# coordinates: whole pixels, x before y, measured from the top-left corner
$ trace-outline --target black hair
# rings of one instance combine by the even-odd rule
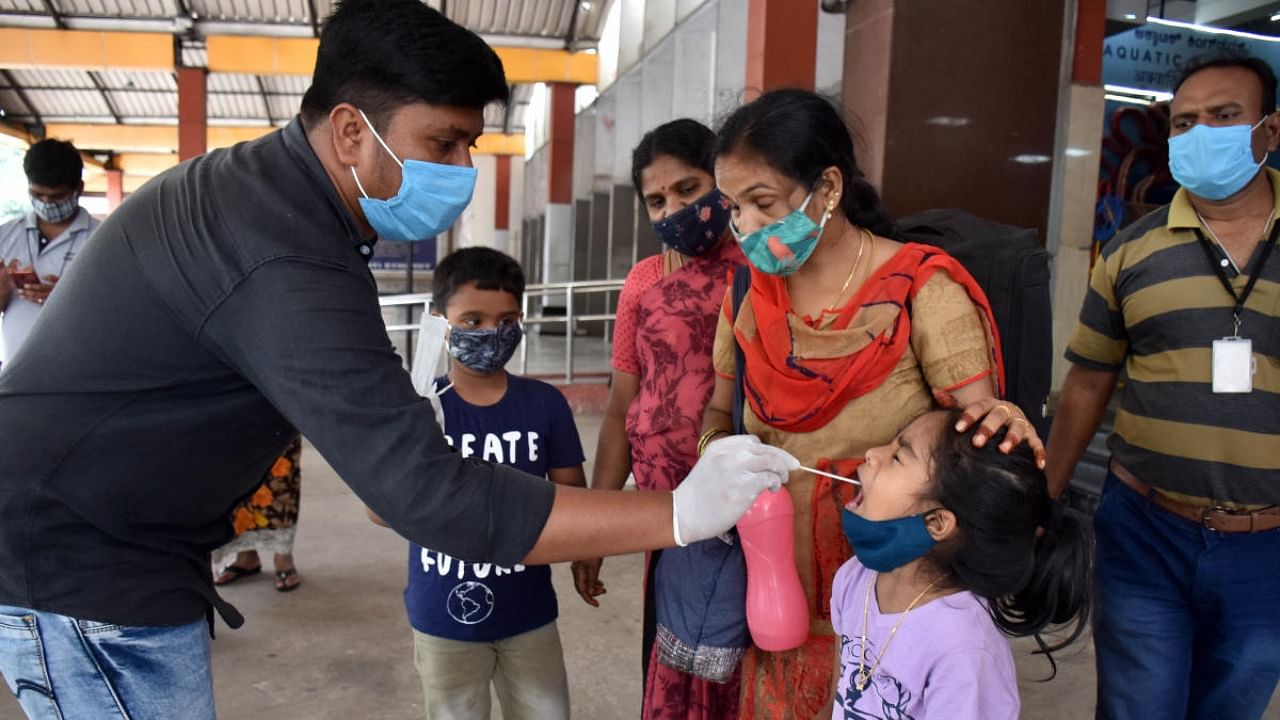
[[[952,410],[932,459],[932,499],[955,515],[958,533],[940,543],[929,557],[941,571],[948,572],[956,585],[990,601],[988,609],[999,630],[1010,636],[1035,636],[1045,655],[1074,641],[1085,628],[1091,607],[1092,532],[1085,518],[1050,498],[1047,479],[1025,442],[1006,455],[997,449],[1006,432],[1002,429],[981,448],[972,445],[972,429],[961,434],[953,428],[962,413]],[[1039,636],[1047,627],[1073,623],[1068,638],[1051,648]]]
[[[525,287],[525,277],[520,264],[509,255],[487,247],[468,247],[451,252],[440,262],[433,274],[433,306],[437,312],[444,313],[451,298],[461,288],[473,282],[478,289],[504,291],[513,295],[518,302],[522,300]]]
[[[816,185],[825,169],[835,165],[845,178],[839,206],[849,222],[882,236],[893,236],[893,223],[878,194],[858,166],[852,133],[833,104],[821,95],[801,89],[781,89],[767,92],[755,100],[735,110],[724,122],[718,133],[715,149],[716,157],[742,152],[758,157],[775,170],[810,188]]]
[[[1201,71],[1212,68],[1236,67],[1250,71],[1257,77],[1262,89],[1261,112],[1264,117],[1276,111],[1277,87],[1277,78],[1269,63],[1261,59],[1239,51],[1223,51],[1195,56],[1182,67],[1173,88],[1174,94],[1193,75]]]
[[[51,188],[69,187],[77,190],[82,180],[84,163],[79,152],[72,143],[47,138],[31,145],[24,158],[23,167],[29,182]]]
[[[645,134],[635,148],[632,155],[632,181],[637,194],[643,199],[641,175],[644,169],[651,165],[658,156],[665,155],[673,157],[694,168],[702,169],[714,178],[714,162],[715,134],[710,128],[692,119],[682,118],[661,125]]]
[[[418,100],[434,105],[482,108],[493,102],[507,102],[509,91],[500,57],[479,37],[418,0],[342,0],[325,24],[321,34],[312,83],[300,104],[303,122],[309,129],[322,120],[334,106],[347,101],[365,111],[375,126],[385,127],[387,116],[400,107]]]

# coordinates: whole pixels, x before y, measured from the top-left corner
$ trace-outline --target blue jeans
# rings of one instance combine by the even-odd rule
[[[209,648],[208,624],[203,620],[183,626],[159,627],[122,626],[77,619],[58,614],[0,605],[0,673],[31,720],[69,720],[81,718],[119,718],[141,720],[178,717],[188,720],[211,720],[215,718]]]
[[[1094,521],[1097,541],[1096,587],[1098,592],[1095,634],[1098,687],[1097,718],[1170,720],[1192,718],[1247,720],[1261,717],[1280,679],[1280,529],[1253,534],[1225,534],[1206,529],[1160,508],[1109,473]]]

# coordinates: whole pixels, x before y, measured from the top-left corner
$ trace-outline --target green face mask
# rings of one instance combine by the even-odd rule
[[[830,210],[825,211],[820,223],[816,223],[804,212],[813,196],[812,190],[800,208],[793,211],[782,219],[744,236],[731,224],[734,234],[749,262],[760,272],[771,275],[786,276],[794,273],[812,254],[821,237],[825,225],[831,214]]]

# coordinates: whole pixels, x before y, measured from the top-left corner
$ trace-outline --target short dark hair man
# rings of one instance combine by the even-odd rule
[[[1096,637],[1099,718],[1261,717],[1275,689],[1280,670],[1280,258],[1275,251],[1280,203],[1280,173],[1262,168],[1280,143],[1275,76],[1266,63],[1244,56],[1217,56],[1192,63],[1178,85],[1171,105],[1170,168],[1182,187],[1169,205],[1148,215],[1107,244],[1097,262],[1067,357],[1072,361],[1050,437],[1048,476],[1057,493],[1065,487],[1083,450],[1096,431],[1122,368],[1127,377],[1109,444],[1111,465],[1096,518],[1098,603]]]
[[[480,39],[416,0],[345,0],[326,24],[301,121],[252,143],[209,153],[165,173],[138,191],[107,220],[20,353],[0,377],[0,626],[23,628],[24,644],[0,640],[0,668],[29,714],[44,718],[53,702],[65,717],[213,718],[207,619],[215,608],[233,626],[242,618],[213,591],[208,552],[229,539],[228,509],[250,491],[296,430],[307,436],[369,508],[413,542],[460,558],[508,565],[632,551],[713,537],[731,527],[763,488],[778,485],[797,464],[789,455],[748,438],[718,442],[675,493],[610,493],[560,488],[518,471],[462,457],[448,448],[427,401],[417,395],[386,334],[367,261],[375,237],[417,241],[449,227],[470,198],[474,177],[469,148],[483,130],[483,108],[508,94],[500,60]]]
[[[22,344],[57,282],[100,223],[78,204],[84,187],[82,179],[83,161],[78,150],[69,142],[47,139],[34,143],[25,155],[23,163],[33,211],[0,226],[0,332],[0,364],[7,362]]]

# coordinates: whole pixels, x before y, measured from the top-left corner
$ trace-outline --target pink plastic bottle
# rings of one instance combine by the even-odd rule
[[[747,566],[747,591],[746,606],[748,626],[755,644],[764,651],[777,652],[793,649],[803,644],[809,635],[809,619],[807,603],[794,560],[794,507],[789,491],[784,487],[775,492],[763,491],[737,525]]]

